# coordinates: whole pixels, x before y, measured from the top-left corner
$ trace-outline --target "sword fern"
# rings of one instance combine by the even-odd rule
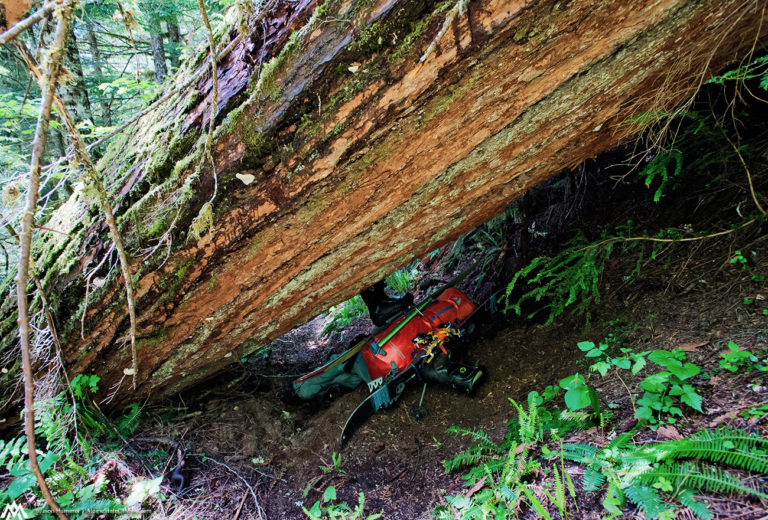
[[[634,430],[619,436],[601,450],[586,444],[567,444],[563,446],[563,458],[575,461],[586,466],[583,484],[585,492],[596,491],[607,481],[620,502],[627,498],[638,506],[648,518],[655,518],[667,509],[659,491],[670,493],[699,518],[709,520],[712,515],[704,504],[693,499],[695,492],[724,493],[738,493],[768,500],[766,491],[749,484],[747,480],[722,468],[726,466],[768,475],[768,440],[738,429],[702,430],[702,431],[683,439],[637,446],[630,443]],[[607,508],[612,507],[616,499],[607,497],[603,505]]]

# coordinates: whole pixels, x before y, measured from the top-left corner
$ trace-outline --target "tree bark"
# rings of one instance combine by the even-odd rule
[[[165,79],[167,72],[165,57],[165,52],[162,34],[159,20],[153,17],[151,21],[149,29],[150,35],[150,45],[152,50],[153,56],[155,79],[157,84],[161,84]]]
[[[707,77],[741,58],[767,30],[759,21],[767,1],[713,0],[572,0],[568,2],[477,0],[465,4],[385,0],[354,2],[300,0],[280,3],[218,62],[219,108],[212,151],[218,178],[202,157],[212,84],[209,73],[181,98],[169,99],[128,133],[116,138],[99,164],[105,178],[112,179],[119,224],[131,256],[148,255],[133,266],[138,312],[137,353],[142,370],[133,393],[123,371],[131,367],[131,352],[119,346],[128,329],[128,313],[118,274],[105,263],[96,275],[109,277],[104,286],[90,293],[82,339],[79,325],[84,306],[85,276],[108,252],[106,228],[74,196],[49,224],[72,230],[69,237],[49,236],[39,243],[47,293],[56,295],[54,306],[70,373],[97,372],[113,404],[176,392],[195,384],[407,263],[500,213],[506,204],[546,178],[631,138],[641,129],[627,120],[642,112],[670,110],[693,94]],[[165,89],[176,88],[199,70],[211,70],[205,54],[183,67]],[[218,194],[211,217],[201,224],[200,213],[218,182]],[[436,42],[450,12],[455,16]]]
[[[97,83],[100,84],[104,82],[104,77],[102,68],[103,64],[103,60],[98,43],[91,19],[86,19],[86,27],[89,46],[94,74]],[[105,126],[112,126],[111,108],[108,100],[102,94],[102,98],[100,102],[101,108],[102,121]]]
[[[182,42],[177,19],[176,15],[171,15],[167,23],[168,29],[169,51],[169,56],[171,67],[175,72],[180,66],[180,50]]]
[[[77,40],[73,29],[70,25],[66,51],[63,64],[68,74],[67,81],[62,82],[57,91],[59,97],[79,122],[88,121],[94,121],[87,89],[85,84]],[[53,39],[53,31],[55,27],[55,21],[49,18],[46,22],[43,31],[43,44],[47,47]],[[39,56],[37,61],[41,61]]]

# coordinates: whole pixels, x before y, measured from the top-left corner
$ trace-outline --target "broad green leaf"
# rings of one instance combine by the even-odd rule
[[[702,412],[702,397],[696,392],[695,388],[690,385],[684,385],[683,390],[684,392],[681,396],[681,401],[697,411]]]
[[[629,369],[631,365],[631,361],[629,359],[625,358],[617,358],[612,360],[613,364],[618,367],[622,369]]]
[[[655,350],[648,355],[648,360],[649,360],[666,368],[671,361],[676,361],[674,357],[667,351],[663,350]]]
[[[337,494],[334,486],[329,486],[325,491],[323,497],[323,502],[325,502],[326,503],[337,499]]]
[[[606,362],[602,361],[591,365],[590,370],[599,372],[603,377],[604,377],[610,368],[611,365]]]
[[[686,363],[683,365],[679,365],[679,362],[675,363],[669,363],[668,369],[671,373],[683,380],[687,379],[696,375],[700,373],[701,371],[700,367],[694,364],[690,363]]]
[[[645,357],[639,357],[635,359],[635,363],[632,367],[632,374],[635,375],[646,366],[646,361]]]
[[[584,377],[577,373],[560,380],[559,386],[565,389],[568,389],[580,383],[585,383]]]
[[[647,375],[640,385],[642,389],[659,393],[665,390],[669,381],[671,375],[670,372],[663,371],[656,374]]]
[[[587,385],[582,384],[569,389],[566,393],[564,397],[566,405],[572,412],[589,406],[591,402]]]
[[[34,475],[30,473],[14,480],[13,480],[7,489],[7,494],[12,500],[36,486],[36,479]]]

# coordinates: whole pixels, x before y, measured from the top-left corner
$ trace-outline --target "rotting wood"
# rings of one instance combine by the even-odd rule
[[[206,137],[201,130],[210,112],[212,78],[204,73],[196,92],[157,108],[164,117],[141,121],[141,131],[117,137],[99,166],[118,182],[115,194],[122,232],[132,250],[156,251],[135,274],[139,306],[137,347],[144,367],[137,392],[118,387],[114,404],[176,392],[202,380],[329,307],[348,298],[400,266],[500,213],[504,205],[554,173],[621,143],[639,130],[625,121],[643,111],[671,109],[693,93],[704,78],[741,57],[758,37],[760,10],[767,2],[660,0],[542,2],[489,0],[468,2],[466,13],[458,13],[441,39],[436,37],[456,1],[438,3],[380,0],[359,3],[335,1],[322,4],[306,1],[279,4],[218,63],[219,111],[212,150],[220,184],[211,232],[192,240],[186,230],[213,191],[213,176],[206,168],[194,176]],[[74,373],[97,372],[105,390],[117,384],[129,360],[116,341],[127,329],[127,313],[115,275],[92,294],[85,320],[85,341],[79,340],[80,306],[86,289],[83,275],[105,251],[105,230],[85,216],[71,239],[50,236],[40,248],[60,251],[64,260],[49,263],[48,292],[55,294],[67,365]],[[203,55],[178,73],[177,84],[210,67]],[[415,73],[417,61],[435,39],[436,45]],[[165,235],[172,218],[177,230]]]

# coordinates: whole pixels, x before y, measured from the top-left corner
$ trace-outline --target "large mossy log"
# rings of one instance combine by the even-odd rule
[[[213,83],[207,74],[182,95],[163,104],[111,144],[99,166],[111,186],[121,229],[133,261],[137,291],[138,339],[137,391],[133,391],[125,371],[131,368],[126,301],[117,268],[109,271],[110,259],[93,275],[107,280],[86,297],[86,274],[110,252],[106,227],[80,188],[46,226],[70,230],[68,236],[40,231],[34,250],[62,337],[64,360],[70,373],[97,373],[114,404],[176,392],[200,381],[419,256],[500,213],[504,205],[553,174],[619,144],[641,131],[632,116],[668,111],[692,95],[708,76],[745,55],[762,36],[760,20],[766,1],[722,0],[473,0],[465,4],[398,0],[304,1],[280,3],[243,38],[228,27],[220,32],[222,40],[239,39],[219,64],[219,111],[213,143],[215,173],[202,154]],[[178,90],[196,72],[210,70],[205,52],[165,87]],[[4,301],[2,350],[15,345],[13,301]],[[415,66],[448,18],[456,15],[421,67]],[[211,212],[204,210],[216,188]]]

